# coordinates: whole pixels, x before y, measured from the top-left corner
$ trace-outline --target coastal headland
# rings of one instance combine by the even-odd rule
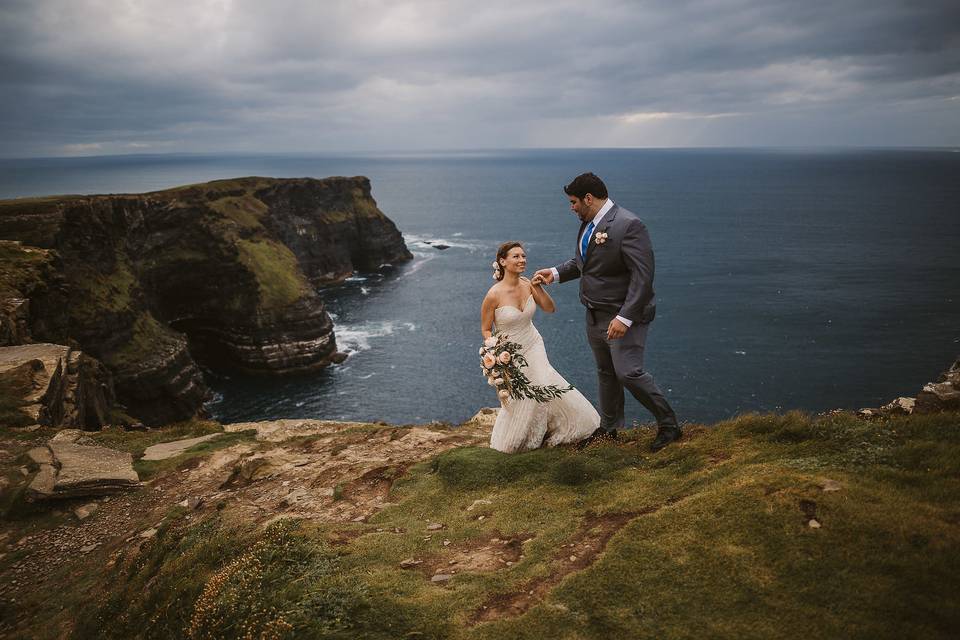
[[[339,360],[333,325],[315,288],[363,271],[385,270],[412,257],[395,225],[376,207],[368,178],[284,179],[249,177],[198,184],[145,194],[47,197],[0,201],[0,347],[34,344],[32,356],[20,362],[7,358],[9,370],[31,361],[46,364],[42,371],[35,364],[6,376],[10,385],[51,387],[40,420],[52,424],[90,429],[116,423],[158,425],[199,416],[208,392],[198,362],[251,373],[276,374],[311,371]],[[64,411],[60,381],[69,373],[76,378],[71,409]]]

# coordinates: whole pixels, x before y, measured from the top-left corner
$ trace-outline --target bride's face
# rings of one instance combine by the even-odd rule
[[[526,255],[522,248],[518,247],[515,247],[510,250],[505,258],[501,259],[501,263],[505,271],[521,274],[525,271],[526,265]]]

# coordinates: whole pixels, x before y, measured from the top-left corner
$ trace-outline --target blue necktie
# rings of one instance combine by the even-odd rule
[[[594,223],[590,222],[581,241],[581,256],[585,259],[587,250],[592,232],[594,228]]]

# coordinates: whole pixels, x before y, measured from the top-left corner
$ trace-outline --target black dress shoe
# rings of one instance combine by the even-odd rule
[[[576,449],[581,450],[593,444],[607,440],[617,440],[617,433],[616,429],[607,432],[603,427],[598,427],[591,435],[576,444]]]
[[[656,437],[650,448],[651,452],[657,452],[665,447],[672,442],[679,440],[682,434],[679,427],[661,427],[658,432]]]

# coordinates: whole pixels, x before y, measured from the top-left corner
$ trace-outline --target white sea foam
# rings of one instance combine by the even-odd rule
[[[362,276],[350,276],[343,281],[346,282],[364,282],[369,278]]]
[[[334,325],[334,332],[339,350],[348,353],[354,353],[371,349],[370,339],[392,335],[394,331],[394,324],[390,322],[370,322],[357,325]]]
[[[408,330],[412,332],[416,330],[417,326],[413,323],[407,322],[404,323],[404,325]]]
[[[411,251],[415,258],[414,262],[407,267],[403,272],[402,277],[408,276],[420,270],[424,265],[437,257],[437,253],[435,250],[431,253],[423,253],[415,251]]]
[[[365,287],[361,287],[361,293],[366,296],[367,295],[369,295],[369,289]]]

